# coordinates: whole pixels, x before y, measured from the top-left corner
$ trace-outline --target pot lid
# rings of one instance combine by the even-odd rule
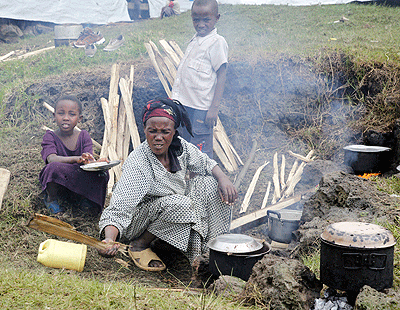
[[[240,234],[225,234],[216,237],[208,242],[208,247],[213,250],[226,253],[247,253],[259,250],[263,247],[263,244],[252,237],[246,235]]]
[[[388,151],[391,149],[387,147],[375,146],[357,145],[350,145],[345,147],[342,149],[357,152],[372,152],[370,153],[377,152]]]
[[[299,221],[301,218],[302,214],[302,210],[300,211],[298,210],[282,209],[278,211],[269,211],[268,214],[271,217],[278,218],[282,220],[291,221]]]
[[[321,239],[337,245],[359,248],[385,248],[393,246],[396,242],[396,241],[392,233],[387,229],[381,226],[373,224],[360,222],[340,222],[329,225],[321,235]]]

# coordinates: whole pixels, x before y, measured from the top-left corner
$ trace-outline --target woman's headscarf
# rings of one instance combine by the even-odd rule
[[[152,117],[165,117],[171,119],[175,124],[174,128],[176,129],[180,126],[184,127],[188,130],[189,134],[193,136],[191,123],[187,112],[182,104],[178,100],[174,100],[167,98],[162,98],[149,101],[144,108],[142,114],[142,118],[144,126],[145,126],[148,119]],[[181,155],[183,151],[181,143],[178,138],[179,134],[177,130],[176,130],[170,146],[169,151],[172,157],[173,162],[178,165],[180,171],[179,161],[178,163],[177,157]]]

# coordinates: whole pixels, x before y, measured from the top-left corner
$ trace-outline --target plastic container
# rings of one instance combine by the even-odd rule
[[[37,261],[48,267],[57,268],[62,268],[79,271],[80,273],[83,269],[85,264],[87,250],[87,246],[83,244],[70,243],[52,239],[48,239],[40,244],[39,248],[38,253]]]
[[[62,46],[60,45],[65,45],[67,46],[76,41],[83,30],[83,26],[79,24],[63,24],[61,25],[55,25],[54,28],[54,37],[55,47]]]

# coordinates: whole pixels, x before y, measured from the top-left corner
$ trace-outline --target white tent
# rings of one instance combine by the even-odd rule
[[[4,18],[26,20],[49,22],[60,24],[67,23],[72,23],[79,24],[83,23],[104,24],[121,21],[130,21],[126,0],[38,0],[0,0],[0,17]]]
[[[4,18],[50,22],[58,24],[68,23],[83,24],[81,23],[102,24],[123,21],[130,21],[128,10],[127,0],[31,0],[0,0],[0,17]],[[238,4],[257,5],[266,4],[299,6],[304,5],[335,4],[339,4],[351,2],[353,0],[217,0],[221,4]],[[161,12],[161,8],[167,4],[167,0],[148,0],[149,4],[149,12],[151,18],[158,18]],[[191,9],[193,0],[178,0],[181,8],[181,13]],[[363,2],[369,0],[359,0]]]

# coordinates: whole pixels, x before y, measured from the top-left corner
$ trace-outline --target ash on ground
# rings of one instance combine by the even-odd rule
[[[348,300],[346,296],[337,295],[339,294],[334,290],[329,288],[324,292],[324,298],[319,298],[315,300],[314,306],[311,310],[352,310],[353,308],[348,302]]]

